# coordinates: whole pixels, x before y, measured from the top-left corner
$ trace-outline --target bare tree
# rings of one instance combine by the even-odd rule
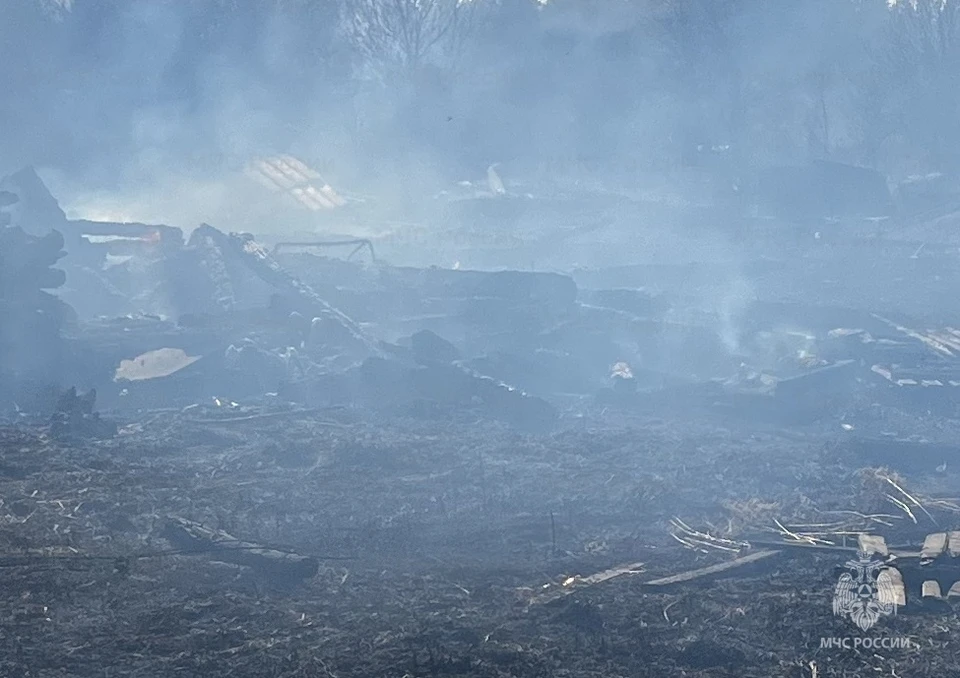
[[[353,46],[372,73],[381,78],[389,78],[399,74],[413,74],[432,60],[452,64],[457,58],[472,25],[476,0],[344,0],[342,7],[344,27]]]
[[[882,134],[877,135],[880,139],[897,138],[924,152],[928,160],[946,169],[957,169],[958,163],[952,152],[960,141],[960,0],[899,0],[890,4],[887,25],[875,53],[877,68],[875,88],[883,97],[877,97]]]
[[[897,50],[888,55],[920,71],[939,72],[956,69],[960,56],[960,3],[955,0],[900,0],[891,4],[890,46]]]
[[[42,11],[55,20],[60,21],[64,19],[65,15],[70,13],[73,8],[74,0],[39,0],[39,5]]]

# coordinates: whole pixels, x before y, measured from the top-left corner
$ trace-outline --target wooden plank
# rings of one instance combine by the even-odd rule
[[[933,561],[946,551],[947,545],[947,533],[933,533],[926,536],[921,552],[921,564],[926,564]]]
[[[604,582],[624,574],[628,574],[637,573],[642,571],[643,563],[638,562],[610,569],[587,577],[579,580],[579,583],[587,586]]]
[[[746,539],[752,547],[791,551],[808,551],[854,555],[860,552],[859,546],[847,546],[827,544],[812,544],[790,541],[763,539]],[[919,550],[904,550],[912,547],[908,545],[888,546],[888,556],[898,559],[918,559],[921,555]]]
[[[812,551],[817,552],[849,554],[854,555],[858,553],[858,547],[826,544],[811,544],[803,542],[764,539],[747,539],[751,547],[777,550],[800,551]]]
[[[616,567],[585,577],[574,576],[567,579],[559,588],[555,588],[532,600],[530,604],[544,604],[549,603],[594,585],[602,583],[626,574],[634,574],[642,572],[643,563],[637,562]]]
[[[646,582],[642,585],[646,586],[661,587],[691,581],[725,573],[733,569],[763,560],[779,554],[780,550],[761,550],[729,561]]]
[[[892,603],[898,607],[902,607],[906,605],[906,592],[902,574],[895,568],[888,567],[881,570],[878,576],[878,598],[880,603]]]
[[[860,534],[858,537],[858,546],[860,551],[870,555],[877,555],[885,557],[889,555],[888,549],[884,536],[876,535]]]

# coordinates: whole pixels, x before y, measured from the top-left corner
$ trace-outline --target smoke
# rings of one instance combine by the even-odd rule
[[[117,214],[133,220],[170,222],[187,230],[204,220],[233,230],[284,231],[286,212],[270,208],[269,197],[240,179],[244,165],[255,157],[287,152],[305,160],[340,192],[365,196],[368,220],[387,216],[443,222],[429,198],[461,180],[478,178],[489,164],[502,163],[504,177],[532,193],[602,187],[653,202],[683,202],[702,189],[701,174],[731,182],[753,166],[826,157],[866,163],[879,152],[865,115],[881,115],[864,103],[872,54],[865,46],[882,35],[889,17],[883,1],[807,0],[786,6],[693,0],[670,3],[485,0],[463,3],[432,0],[418,16],[440,32],[430,49],[392,40],[396,26],[369,23],[398,20],[372,10],[381,0],[348,0],[241,3],[224,0],[179,3],[139,0],[117,3],[94,0],[21,0],[12,9],[0,43],[0,88],[11,94],[1,101],[0,172],[31,164],[45,168],[68,212],[78,216]],[[677,238],[673,254],[731,258],[736,248],[717,234],[685,236],[684,216],[642,225]],[[455,7],[470,14],[445,28]],[[340,228],[363,230],[365,225],[350,217]],[[600,263],[602,255],[582,257],[581,265]]]
[[[740,352],[742,339],[742,324],[745,312],[756,299],[756,294],[751,283],[741,276],[736,276],[725,285],[721,287],[722,292],[717,306],[717,316],[719,320],[718,334],[726,347],[731,354],[736,354]]]

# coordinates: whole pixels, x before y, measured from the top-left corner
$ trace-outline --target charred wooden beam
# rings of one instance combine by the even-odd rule
[[[330,343],[360,350],[368,355],[380,355],[381,351],[374,340],[353,320],[320,297],[313,289],[288,272],[276,262],[265,248],[249,238],[234,234],[226,234],[204,223],[194,233],[191,239],[206,238],[218,247],[221,253],[240,262],[265,282],[279,291],[293,296],[309,311],[324,320],[324,325],[330,333]]]
[[[239,540],[225,532],[207,527],[197,522],[181,518],[172,518],[165,527],[164,535],[174,546],[188,553],[210,553],[214,559],[233,564],[244,566],[266,575],[289,580],[297,580],[308,579],[316,575],[319,569],[318,559],[272,548],[258,544]]]
[[[649,587],[666,587],[671,585],[691,582],[697,580],[706,580],[726,574],[730,571],[768,559],[781,553],[779,550],[766,549],[753,552],[730,561],[723,562],[709,566],[645,582],[643,585]]]

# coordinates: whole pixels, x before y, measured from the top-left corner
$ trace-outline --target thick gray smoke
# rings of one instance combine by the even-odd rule
[[[786,5],[725,0],[628,1],[430,0],[405,13],[383,0],[164,3],[151,0],[12,0],[5,9],[0,56],[1,170],[11,170],[28,163],[46,169],[69,207],[89,215],[103,211],[136,219],[165,218],[186,227],[230,213],[240,189],[229,184],[252,156],[288,152],[304,157],[339,186],[409,209],[459,180],[479,178],[490,163],[501,162],[506,176],[605,183],[638,192],[685,193],[678,166],[722,164],[721,177],[738,177],[757,165],[827,159],[864,163],[901,178],[921,167],[951,168],[956,155],[947,152],[959,138],[955,77],[960,50],[947,27],[958,21],[955,3],[930,0],[888,7],[885,0],[806,0]],[[902,126],[912,116],[930,124]]]

